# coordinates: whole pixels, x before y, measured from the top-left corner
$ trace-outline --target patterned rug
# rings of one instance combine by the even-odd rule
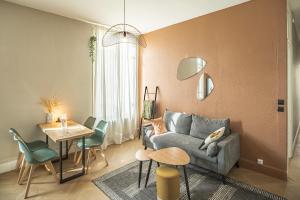
[[[220,176],[214,173],[205,170],[192,167],[188,167],[187,170],[190,189],[191,197],[192,200],[266,200],[287,200],[284,198],[265,191],[247,184],[242,183],[228,177],[225,178],[226,184],[223,184]],[[147,188],[144,188],[148,165],[148,161],[143,163],[142,177],[141,184],[141,188],[138,188],[138,184],[139,162],[134,162],[127,165],[94,180],[93,179],[94,184],[104,192],[110,199],[117,200],[156,200],[156,194],[155,171],[156,166],[154,162],[152,165],[152,169]],[[181,176],[180,181],[180,200],[186,200],[187,198],[183,173],[180,169]]]

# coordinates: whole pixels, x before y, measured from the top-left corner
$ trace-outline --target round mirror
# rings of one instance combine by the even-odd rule
[[[212,93],[212,92],[214,88],[213,80],[205,73],[202,73],[198,82],[197,97],[197,99],[202,101],[203,100]]]
[[[185,58],[181,60],[177,69],[177,79],[180,80],[184,80],[193,76],[198,73],[205,67],[206,63],[206,61],[199,57],[188,57],[190,58]]]

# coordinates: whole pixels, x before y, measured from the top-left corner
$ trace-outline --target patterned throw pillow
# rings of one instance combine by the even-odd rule
[[[167,132],[167,128],[166,130],[165,124],[161,116],[160,118],[157,118],[150,121],[152,121],[152,125],[154,128],[154,133],[157,135],[163,134],[163,133]]]
[[[214,142],[221,138],[224,134],[225,130],[225,127],[223,127],[219,129],[210,134],[205,140],[204,142],[204,146],[202,143],[202,146],[198,147],[202,150],[206,149],[210,143]]]

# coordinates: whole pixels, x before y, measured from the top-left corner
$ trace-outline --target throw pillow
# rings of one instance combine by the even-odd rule
[[[213,142],[209,144],[207,148],[207,153],[206,151],[207,156],[213,157],[217,155],[218,151],[218,149],[217,142]]]
[[[223,127],[219,129],[210,134],[205,140],[204,143],[204,145],[200,146],[201,151],[202,150],[207,148],[209,144],[216,141],[221,138],[224,134],[225,130],[225,127]]]
[[[166,132],[167,132],[167,130],[165,126],[165,124],[162,118],[162,117],[158,118],[152,120],[152,125],[154,129],[154,133],[157,135],[162,134]]]

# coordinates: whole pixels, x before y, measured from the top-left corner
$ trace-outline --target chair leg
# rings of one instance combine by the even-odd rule
[[[102,149],[101,150],[101,155],[104,159],[105,160],[106,166],[108,166],[108,162],[104,153]]]
[[[16,165],[16,170],[18,170],[21,166],[21,165],[23,158],[23,154],[24,153],[20,152],[18,154]]]
[[[75,147],[74,157],[73,158],[73,162],[76,163],[77,153],[77,148]]]
[[[21,167],[20,165],[21,168],[20,169],[18,178],[17,183],[20,184],[20,181],[23,175],[25,168],[26,163],[24,157],[23,158],[23,159],[21,163]]]
[[[69,144],[68,148],[70,151],[70,147],[71,148],[73,144],[73,140],[70,140],[70,144]]]
[[[92,148],[91,150],[93,151],[91,151],[94,157],[94,159],[95,161],[97,157],[96,148]]]
[[[27,183],[25,194],[25,200],[28,196],[29,191],[32,178],[32,175],[34,171],[37,166],[38,165],[30,165],[29,168],[30,166],[30,171]]]
[[[80,162],[82,157],[82,151],[81,151],[75,164],[76,167]]]
[[[57,174],[53,165],[51,161],[47,161],[46,164],[47,166],[50,170],[56,182],[58,183],[59,181],[57,177]]]
[[[88,149],[87,159],[86,166],[86,174],[88,174],[89,167],[90,161],[90,159],[91,149]]]
[[[44,164],[44,166],[47,172],[50,172],[51,171],[49,167],[48,168],[47,164]]]
[[[30,164],[26,163],[26,164],[25,168],[23,172],[20,180],[19,183],[21,185],[25,179],[29,170],[30,170]]]

